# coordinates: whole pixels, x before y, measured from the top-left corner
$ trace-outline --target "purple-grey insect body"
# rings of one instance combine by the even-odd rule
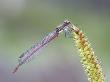
[[[14,73],[18,70],[19,66],[20,66],[28,61],[34,54],[36,52],[42,48],[51,41],[59,35],[60,32],[61,34],[62,30],[63,32],[65,28],[66,30],[66,27],[71,23],[68,21],[64,21],[64,23],[56,28],[53,32],[50,33],[45,37],[44,38],[40,43],[34,45],[20,56],[19,59],[19,63],[16,67],[13,72]]]
[[[47,36],[39,43],[34,45],[28,50],[22,54],[19,58],[19,64],[23,64],[27,62],[25,61],[28,61],[32,55],[40,49],[44,47],[45,45],[51,41],[56,37],[58,36],[59,32],[56,30],[51,33],[47,35],[49,36]]]

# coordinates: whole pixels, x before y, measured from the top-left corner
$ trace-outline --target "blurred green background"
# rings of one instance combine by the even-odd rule
[[[110,48],[110,0],[0,0],[0,82],[88,82],[86,75],[84,72],[80,62],[79,54],[76,49],[74,43],[73,39],[64,37],[64,34],[62,34],[50,44],[39,53],[35,54],[40,56],[35,57],[32,61],[27,64],[23,65],[18,71],[17,73],[13,74],[12,75],[13,68],[17,65],[18,61],[17,61],[19,56],[27,49],[35,43],[40,41],[43,37],[56,28],[56,26],[63,22],[66,19],[70,20],[72,23],[81,28],[89,39],[93,48],[95,52],[95,53],[101,61],[102,66],[105,74],[106,82],[110,81]]]

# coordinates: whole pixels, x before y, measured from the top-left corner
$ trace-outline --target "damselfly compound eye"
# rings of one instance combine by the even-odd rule
[[[65,19],[64,23],[70,24],[70,21],[66,20]]]

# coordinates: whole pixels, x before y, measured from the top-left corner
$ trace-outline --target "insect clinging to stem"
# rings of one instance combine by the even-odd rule
[[[105,82],[104,76],[102,70],[101,66],[96,55],[94,53],[91,47],[90,48],[90,44],[89,42],[82,31],[77,27],[74,25],[69,21],[64,21],[61,25],[57,27],[54,31],[50,33],[45,37],[43,39],[40,43],[36,44],[29,49],[25,52],[19,57],[19,63],[14,70],[13,73],[15,73],[21,65],[25,63],[33,56],[35,52],[37,52],[47,44],[49,43],[57,37],[58,37],[58,36],[61,32],[65,32],[65,36],[67,37],[71,37],[72,35],[72,39],[73,37],[76,44],[76,48],[77,47],[80,53],[81,60],[82,66],[83,66],[86,73],[88,77],[88,80],[91,82]]]
[[[19,62],[19,63],[15,68],[13,72],[14,73],[17,71],[20,66],[30,60],[31,60],[32,56],[36,54],[33,54],[39,51],[39,50],[43,48],[43,47],[49,43],[57,37],[58,37],[58,35],[66,29],[68,29],[68,26],[71,24],[70,21],[67,20],[65,21],[60,25],[52,32],[47,35],[48,36],[44,37],[42,41],[34,45],[29,49],[25,52],[21,54],[21,55],[18,60]],[[66,33],[66,32],[65,31],[65,33]]]

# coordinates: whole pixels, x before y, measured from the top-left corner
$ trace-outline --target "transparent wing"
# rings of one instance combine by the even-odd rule
[[[65,33],[65,37],[68,38],[73,38],[72,34],[73,36],[73,33],[72,31],[74,30],[69,27],[65,27],[64,31]]]
[[[22,64],[23,64],[28,61],[31,57],[32,55],[33,57],[33,54],[42,48],[52,40],[59,35],[58,34],[56,31],[51,32],[53,33],[48,34],[48,36],[44,37],[44,38],[40,43],[36,44],[33,46],[28,50],[22,54],[19,58],[19,63]]]
[[[16,72],[21,65],[31,60],[35,52],[39,51],[40,50],[44,47],[45,47],[45,45],[49,43],[51,41],[59,35],[57,34],[59,34],[57,30],[53,31],[52,33],[50,33],[45,37],[44,38],[41,42],[32,46],[32,47],[22,54],[21,53],[21,57],[20,55],[18,62],[19,60],[19,63],[13,72],[14,74]]]

